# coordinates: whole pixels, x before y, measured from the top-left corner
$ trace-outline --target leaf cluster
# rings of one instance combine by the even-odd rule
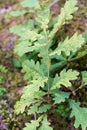
[[[68,101],[72,110],[71,113],[71,117],[75,116],[75,121],[74,125],[77,129],[81,124],[82,130],[85,130],[87,126],[87,121],[86,117],[87,113],[87,108],[81,108],[70,96],[74,91],[72,86],[72,82],[70,81],[77,80],[79,75],[83,76],[82,77],[82,87],[86,85],[87,85],[87,71],[78,72],[77,70],[70,69],[66,69],[66,67],[69,61],[74,59],[76,56],[76,54],[82,46],[84,46],[86,42],[82,34],[78,34],[77,31],[71,38],[67,37],[64,41],[55,43],[56,47],[54,50],[53,45],[53,40],[55,36],[55,35],[63,25],[73,18],[73,15],[76,10],[77,12],[77,0],[70,0],[66,1],[65,5],[61,10],[59,15],[56,19],[56,23],[53,25],[51,29],[50,28],[51,21],[52,17],[50,13],[50,11],[46,6],[44,9],[42,8],[37,0],[24,0],[22,3],[23,7],[29,7],[34,8],[34,9],[36,13],[36,17],[34,20],[30,19],[26,26],[26,24],[17,25],[11,28],[11,32],[16,34],[20,37],[14,51],[20,58],[25,57],[27,57],[22,61],[22,70],[25,74],[25,79],[29,80],[28,81],[28,85],[24,87],[22,96],[19,102],[18,100],[15,106],[15,111],[18,115],[18,113],[23,113],[27,108],[27,114],[30,115],[34,115],[34,120],[31,120],[30,123],[26,123],[26,128],[25,126],[24,130],[30,130],[28,129],[37,130],[48,130],[52,130],[51,124],[49,123],[47,115],[47,112],[55,106],[58,106],[62,101],[62,103]],[[24,12],[18,13],[20,12],[16,12],[16,16],[20,14],[20,15],[24,14]],[[66,91],[62,90],[63,87]]]

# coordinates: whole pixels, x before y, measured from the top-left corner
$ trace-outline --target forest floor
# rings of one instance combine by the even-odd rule
[[[1,122],[7,125],[8,130],[22,130],[22,129],[24,126],[25,121],[28,120],[25,115],[26,114],[16,116],[14,113],[14,105],[16,101],[17,100],[18,100],[22,92],[22,88],[26,85],[26,81],[24,81],[23,73],[21,72],[21,68],[17,68],[15,64],[14,65],[14,60],[17,56],[14,53],[14,47],[18,38],[17,36],[10,33],[9,29],[13,26],[20,23],[24,23],[26,21],[24,17],[23,16],[19,18],[11,17],[9,14],[12,10],[21,8],[19,3],[21,3],[17,1],[19,0],[15,0],[15,2],[9,2],[10,0],[7,2],[3,0],[3,1],[0,2],[0,65],[1,65],[5,66],[7,70],[6,74],[4,74],[4,82],[0,84],[0,87],[5,87],[6,89],[6,91],[3,96],[0,97],[0,117],[2,116]],[[66,34],[67,35],[71,36],[73,33],[77,31],[77,32],[82,33],[87,31],[87,0],[78,0],[78,4],[79,8],[78,12],[75,14],[74,19],[70,24],[64,27],[64,31]],[[60,116],[56,117],[56,113],[53,117],[56,123],[55,123],[56,125],[55,130],[81,130],[79,129],[75,129],[73,126],[73,120],[72,120],[69,122],[68,123],[66,119],[62,119],[62,117]],[[79,62],[77,67],[84,69],[84,67],[87,69],[87,57],[84,62],[86,66],[84,66],[83,67],[82,60],[80,64]],[[59,10],[54,9],[54,13]],[[87,102],[87,97],[84,97],[86,98],[85,102]],[[0,130],[4,130],[5,129],[0,129]],[[84,98],[80,99],[83,100],[83,99]],[[60,122],[61,119],[61,124]],[[85,95],[87,96],[87,94]]]

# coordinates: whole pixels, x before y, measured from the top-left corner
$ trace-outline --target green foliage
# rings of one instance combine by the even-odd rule
[[[68,92],[66,92],[56,91],[58,90],[54,91],[54,96],[56,96],[52,99],[56,102],[53,103],[57,104],[58,102],[58,104],[62,102],[65,102],[66,97],[67,98],[69,98],[70,93]],[[53,93],[53,92],[52,91],[52,93]]]
[[[2,65],[0,65],[0,84],[2,84],[4,80],[4,75],[7,71],[7,69]]]
[[[26,14],[28,12],[26,10],[23,10],[19,11],[13,11],[9,14],[12,16],[16,17]]]
[[[6,73],[7,71],[7,69],[2,65],[0,65],[0,72],[2,73]]]
[[[42,126],[38,129],[41,130],[51,130],[53,129],[49,126],[50,124],[47,120],[47,116],[45,116],[42,121],[41,124],[42,122]]]
[[[38,0],[31,0],[33,1],[29,0],[25,0],[21,3],[23,7],[29,7],[33,8],[31,7],[38,8],[40,7]]]
[[[60,42],[58,45],[58,47],[54,50],[55,51],[50,54],[51,55],[56,55],[54,54],[61,55],[61,52],[64,52],[66,56],[70,56],[71,51],[73,53],[77,52],[78,49],[81,48],[82,45],[84,45],[84,37],[83,39],[82,35],[77,35],[77,33],[75,33],[69,40],[68,37],[66,38],[64,42]],[[76,44],[77,43],[79,44]]]
[[[75,116],[75,123],[74,124],[75,128],[78,128],[81,124],[82,130],[86,130],[87,124],[87,108],[83,107],[83,108],[78,105],[80,105],[79,101],[77,104],[74,100],[70,100],[70,107],[72,108],[71,117]]]
[[[4,75],[7,71],[7,69],[2,65],[0,65],[0,84],[2,84],[4,80]]]
[[[82,130],[85,130],[86,126],[87,126],[86,119],[82,121],[83,116],[85,116],[87,109],[87,108],[81,108],[72,100],[68,100],[70,99],[74,89],[71,81],[76,81],[81,74],[82,79],[82,83],[83,87],[87,83],[86,79],[87,75],[85,71],[81,72],[76,71],[78,70],[68,69],[68,68],[70,60],[72,61],[77,55],[76,56],[77,53],[86,43],[84,36],[82,34],[78,34],[77,32],[70,38],[67,37],[64,41],[60,42],[55,42],[53,46],[53,40],[61,27],[73,18],[73,14],[77,9],[77,0],[70,0],[66,1],[65,5],[61,10],[59,15],[56,19],[56,23],[50,28],[52,16],[51,16],[50,12],[51,11],[46,8],[40,8],[40,3],[36,0],[24,0],[22,3],[23,7],[29,7],[33,8],[36,14],[36,17],[33,21],[32,19],[26,24],[17,25],[11,28],[11,32],[16,34],[20,37],[19,38],[18,42],[14,49],[15,53],[19,56],[22,68],[22,72],[25,73],[25,79],[28,80],[28,85],[24,87],[22,96],[21,96],[20,100],[16,103],[15,107],[15,111],[17,114],[22,113],[26,110],[27,114],[28,115],[32,115],[34,116],[34,120],[33,120],[28,123],[26,123],[26,128],[25,126],[24,130],[38,130],[52,130],[53,128],[51,127],[49,122],[47,118],[47,112],[51,112],[50,111],[54,105],[56,110],[61,103],[67,102],[66,101],[70,103],[70,108],[72,108],[72,111],[71,116],[75,116],[75,127],[77,128],[81,123],[82,127]],[[81,115],[80,118],[82,119],[77,118],[77,114],[79,116],[81,111]],[[60,111],[60,110],[56,112],[62,113]],[[16,16],[20,14],[19,12],[19,14],[15,14]],[[65,118],[65,113],[63,115]],[[85,109],[85,113],[84,115],[84,111]],[[78,112],[77,110],[78,107]]]
[[[87,85],[87,71],[82,71],[82,80],[84,85]]]
[[[3,65],[0,65],[0,85],[2,85],[5,79],[4,78],[4,74],[6,74],[7,70]],[[6,92],[7,91],[5,87],[0,87],[0,97],[4,97],[3,96]]]
[[[39,116],[38,120],[33,121],[32,119],[31,123],[26,123],[26,128],[25,126],[24,130],[29,130],[29,129],[33,130],[37,130],[38,127],[38,130],[51,130],[53,129],[49,126],[50,124],[47,120],[47,116],[45,115],[40,117]],[[39,124],[41,121],[41,126],[39,127],[40,124]]]
[[[71,108],[67,107],[63,104],[64,105],[59,105],[57,110],[55,110],[59,113],[60,113],[61,116],[65,118],[69,118],[68,115],[69,117],[68,113],[70,109]]]
[[[70,68],[67,72],[65,69],[61,71],[60,75],[59,77],[56,73],[56,75],[53,82],[52,89],[60,88],[62,84],[63,85],[66,87],[70,87],[71,86],[71,82],[69,81],[77,79],[77,77],[79,73],[76,71],[72,71]]]
[[[26,128],[25,126],[24,130],[30,130],[28,129],[35,130],[36,130],[39,125],[40,120],[41,122],[42,117],[38,117],[40,118],[38,120],[34,120],[34,122],[32,119],[31,123],[26,123]]]
[[[0,88],[0,97],[4,97],[3,96],[6,92],[6,88]]]
[[[74,57],[72,60],[76,60],[81,58],[87,55],[87,48],[85,44],[78,52],[76,57],[75,55],[75,59]],[[86,32],[82,34],[83,39],[84,37],[84,42],[87,43],[87,32]]]
[[[87,42],[87,32],[84,32],[86,33],[82,33],[84,34],[82,35],[85,41],[86,44]]]
[[[77,1],[78,0],[68,0],[70,1],[66,1],[65,5],[61,10],[61,12],[59,16],[58,17],[57,23],[55,24],[52,32],[51,31],[51,35],[54,35],[57,31],[57,29],[58,31],[60,27],[61,29],[61,25],[62,27],[65,23],[73,18],[72,14],[76,11],[77,11],[78,8],[76,7]]]

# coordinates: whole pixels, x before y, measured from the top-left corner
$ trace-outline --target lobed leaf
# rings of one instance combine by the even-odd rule
[[[23,2],[21,2],[22,6],[24,7],[28,7],[32,8],[33,7],[37,9],[41,7],[40,6],[38,0],[23,0]]]
[[[39,76],[44,79],[44,71],[40,63],[39,62],[38,60],[35,64],[35,61],[33,60],[27,60],[23,62],[23,72],[28,73],[28,75],[27,75],[30,80],[31,78],[34,79],[36,77],[38,80],[38,76]]]
[[[69,98],[70,94],[69,92],[56,91],[54,94],[54,96],[53,100],[55,101],[54,104],[58,104],[65,101],[66,98]]]
[[[77,11],[78,8],[76,7],[77,3],[77,0],[70,0],[66,1],[66,2],[64,6],[61,10],[59,17],[58,15],[58,20],[56,24],[55,24],[53,29],[50,35],[51,36],[52,36],[56,33],[59,28],[61,28],[61,26],[65,24],[67,21],[72,19],[73,18],[72,14],[76,11]]]
[[[64,42],[59,43],[58,47],[49,55],[51,56],[56,54],[57,55],[61,55],[62,51],[63,52],[67,55],[65,56],[69,56],[71,52],[76,53],[74,52],[78,51],[79,48],[83,45],[84,45],[84,37],[83,39],[82,35],[78,35],[76,32],[70,39],[67,37]]]
[[[16,51],[14,52],[20,56],[20,57],[29,52],[37,51],[38,53],[38,50],[42,47],[46,46],[46,44],[42,44],[42,45],[37,42],[33,43],[35,44],[33,46],[32,43],[27,40],[25,41],[20,42],[18,45],[17,44],[14,51]],[[34,39],[33,38],[33,40],[34,40]]]
[[[41,113],[45,112],[51,108],[51,105],[47,104],[46,105],[40,106],[39,109],[39,113]]]
[[[10,28],[10,32],[15,34],[21,37],[25,34],[26,31],[30,29],[30,30],[34,29],[34,24],[35,24],[33,20],[29,20],[27,23],[23,24],[16,25]]]
[[[38,127],[40,122],[42,118],[43,117],[40,117],[36,120],[32,120],[31,123],[26,123],[26,125],[25,123],[26,127],[22,129],[24,130],[37,130],[37,126]]]
[[[41,121],[42,124],[40,128],[37,130],[53,130],[52,127],[48,126],[51,124],[47,121],[47,115],[45,115],[42,122]]]
[[[66,87],[70,87],[71,86],[71,82],[69,81],[77,79],[77,77],[79,74],[79,72],[75,71],[74,71],[71,69],[70,68],[67,72],[65,69],[61,71],[60,75],[57,75],[56,73],[56,75],[53,82],[51,89],[53,89],[60,88],[62,84],[63,85]]]
[[[37,79],[31,81],[30,84],[25,87],[24,87],[22,96],[21,97],[20,101],[17,102],[15,106],[15,111],[17,114],[21,112],[22,114],[24,111],[26,106],[29,106],[33,103],[39,102],[38,98],[39,100],[45,93],[40,91],[39,89],[40,87],[44,87],[44,83],[47,82],[47,78],[45,79],[40,76],[37,76]]]
[[[87,126],[87,108],[83,107],[83,108],[79,106],[81,104],[78,102],[73,101],[75,100],[70,100],[69,102],[70,104],[71,109],[72,107],[71,117],[75,116],[75,123],[74,124],[75,128],[78,128],[81,124],[82,130],[86,130]]]
[[[50,15],[51,17],[50,12],[50,11],[51,10],[47,9],[45,10],[39,14],[37,18],[36,17],[36,22],[37,20],[38,24],[40,27],[41,28],[44,30],[44,29],[48,29],[48,25],[50,21]]]
[[[30,105],[31,103],[35,101],[35,100],[31,98],[32,99],[29,99],[21,98],[20,101],[17,101],[14,107],[14,111],[16,114],[23,113],[25,111],[25,107]]]
[[[36,103],[29,107],[28,114],[28,115],[36,113],[38,113],[38,109],[41,103],[39,102],[37,103]]]

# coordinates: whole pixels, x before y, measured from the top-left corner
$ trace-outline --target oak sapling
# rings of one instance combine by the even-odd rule
[[[22,57],[26,57],[27,55],[27,58],[23,59],[22,64],[22,70],[25,74],[25,78],[29,81],[27,86],[24,87],[23,92],[23,93],[20,100],[16,102],[15,108],[15,112],[16,114],[23,113],[27,107],[27,115],[34,115],[34,120],[32,120],[25,124],[27,126],[22,130],[30,130],[28,129],[34,130],[38,129],[39,130],[53,130],[53,128],[48,120],[48,117],[47,112],[51,110],[55,104],[55,110],[59,105],[59,104],[64,102],[68,101],[69,105],[72,110],[71,113],[71,117],[75,116],[75,121],[74,125],[77,129],[81,124],[82,130],[85,130],[87,126],[87,108],[84,108],[80,107],[78,102],[74,102],[76,101],[70,97],[72,91],[69,91],[68,87],[72,87],[72,82],[70,81],[77,80],[79,75],[82,75],[83,85],[87,84],[86,80],[87,72],[87,71],[79,73],[77,70],[69,69],[66,70],[67,63],[68,65],[67,61],[71,60],[76,57],[76,53],[85,43],[84,39],[82,35],[77,33],[77,31],[72,37],[68,37],[63,41],[58,43],[54,43],[56,46],[55,50],[53,47],[53,40],[55,36],[55,35],[59,30],[59,29],[73,18],[73,14],[77,11],[77,0],[67,0],[64,6],[61,10],[60,13],[56,19],[56,21],[50,30],[50,28],[49,28],[51,16],[50,11],[47,7],[41,8],[40,4],[39,4],[38,0],[25,0],[22,2],[22,6],[27,7],[31,7],[31,10],[33,7],[33,13],[36,13],[36,17],[34,20],[30,19],[27,25],[25,24],[17,25],[11,28],[11,32],[12,32],[20,36],[18,43],[15,47],[15,53],[19,55],[20,59]],[[64,87],[67,91],[64,91],[60,88]],[[80,115],[81,118],[78,118],[77,115]],[[85,119],[84,121],[84,117],[85,115]],[[74,89],[73,87],[71,90]]]

